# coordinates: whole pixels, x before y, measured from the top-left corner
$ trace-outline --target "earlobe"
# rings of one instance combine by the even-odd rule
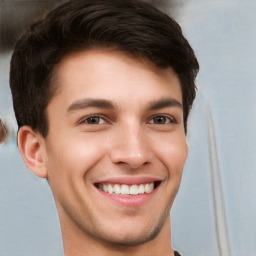
[[[46,160],[45,147],[44,142],[42,136],[38,133],[34,132],[29,126],[25,126],[21,127],[18,133],[18,146],[24,161],[29,170],[37,176],[39,177],[46,178],[48,175],[46,165]]]

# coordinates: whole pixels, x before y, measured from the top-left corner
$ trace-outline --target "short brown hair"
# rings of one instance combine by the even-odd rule
[[[24,125],[29,125],[33,130],[37,130],[45,137],[48,131],[48,125],[46,113],[46,108],[54,94],[56,89],[50,82],[54,66],[65,56],[72,52],[99,47],[119,49],[135,56],[140,56],[150,60],[161,68],[172,67],[180,79],[183,98],[184,126],[186,131],[188,115],[196,93],[195,78],[199,69],[199,65],[192,49],[182,33],[180,26],[171,18],[145,2],[137,0],[71,0],[60,6],[47,15],[46,18],[32,25],[25,35],[17,42],[11,61],[10,82],[15,113],[19,128]]]

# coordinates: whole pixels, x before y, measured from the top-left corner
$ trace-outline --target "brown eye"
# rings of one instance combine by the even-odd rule
[[[162,115],[158,115],[158,116],[153,117],[151,121],[149,122],[152,124],[157,124],[159,125],[171,123],[175,123],[175,120],[173,118]]]
[[[156,124],[165,124],[166,122],[166,120],[167,118],[163,116],[158,116],[153,118],[153,122]]]
[[[86,123],[94,125],[99,124],[101,124],[105,122],[104,119],[98,116],[91,116],[87,117],[84,121]]]

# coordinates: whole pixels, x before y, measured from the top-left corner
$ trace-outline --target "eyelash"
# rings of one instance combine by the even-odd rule
[[[177,123],[176,119],[168,115],[160,114],[158,114],[156,115],[151,118],[149,123],[151,124],[160,125],[173,124],[177,124]],[[153,123],[154,119],[156,119],[157,118],[163,118],[166,120],[164,121],[169,120],[168,122],[162,123],[157,123],[159,124]]]
[[[151,118],[149,122],[150,124],[161,125],[171,124],[175,124],[177,123],[176,119],[170,116],[165,115],[161,114],[157,114]],[[99,125],[105,123],[106,123],[106,119],[100,115],[91,115],[81,120],[79,123],[85,123],[91,125]],[[157,118],[164,118],[165,122],[163,123],[154,123],[154,119],[156,119]],[[93,123],[88,122],[89,119],[93,119],[94,118],[99,120],[99,122]],[[165,121],[170,120],[167,122]]]
[[[90,115],[92,116],[88,116],[80,121],[79,123],[86,123],[90,125],[99,125],[106,122],[105,118],[104,118],[100,115]],[[93,118],[97,119],[101,120],[99,119],[103,120],[103,122],[101,121],[98,123],[89,123],[88,120]]]

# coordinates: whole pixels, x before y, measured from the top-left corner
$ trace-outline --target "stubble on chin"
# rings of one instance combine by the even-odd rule
[[[151,224],[150,222],[148,226],[143,232],[133,236],[128,234],[120,237],[118,238],[120,239],[114,238],[109,234],[105,234],[103,238],[101,231],[95,232],[101,234],[101,235],[97,237],[102,241],[100,242],[106,245],[104,246],[108,246],[122,249],[126,248],[135,247],[144,244],[153,240],[157,237],[163,228],[164,224],[166,223],[168,218],[170,218],[170,211],[173,201],[174,200],[170,200],[168,204],[162,214],[158,219],[155,219]],[[122,229],[122,227],[119,228]]]

